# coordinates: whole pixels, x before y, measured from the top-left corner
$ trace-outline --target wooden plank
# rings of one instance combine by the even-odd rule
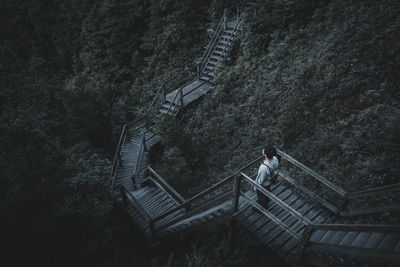
[[[369,239],[364,246],[366,248],[378,248],[380,244],[384,239],[387,234],[385,233],[373,233],[371,237]]]
[[[388,233],[382,242],[379,246],[379,250],[392,251],[399,240],[399,236],[395,234],[391,233]]]
[[[279,219],[269,212],[264,208],[260,205],[246,196],[244,195],[242,195],[243,197],[248,199],[249,202],[253,202],[252,203],[256,208],[260,210],[261,214],[262,213],[272,221],[273,221],[281,227],[291,235],[295,238],[299,239],[299,236],[295,233],[284,223]]]
[[[155,196],[160,193],[161,190],[159,188],[155,187],[156,188],[150,191],[150,192],[139,199],[138,198],[138,202],[142,205],[153,198]]]
[[[325,242],[329,244],[339,244],[348,233],[349,232],[343,231],[334,231],[336,232],[330,231],[335,234]]]
[[[348,231],[369,232],[387,232],[391,233],[392,232],[400,233],[400,225],[383,225],[361,224],[315,224],[314,223],[313,228],[319,230],[323,230],[344,231]]]
[[[296,217],[292,216],[288,216],[283,220],[282,221],[286,223],[291,229],[297,233],[299,229],[296,229],[292,226],[296,225],[297,222],[301,224],[301,220],[300,222]],[[291,238],[288,236],[282,235],[274,238],[274,242],[278,245],[275,249],[276,250],[284,243]],[[313,206],[307,203],[306,203],[299,208],[299,212],[303,213],[306,211],[311,209],[312,207]]]
[[[340,246],[328,244],[324,244],[309,242],[308,246],[307,246],[306,250],[311,250],[317,253],[328,253],[336,255],[342,255],[347,257],[362,258],[366,261],[370,259],[378,259],[383,262],[399,263],[400,259],[400,254],[391,252],[379,251],[372,249],[361,248],[345,246]]]
[[[307,219],[305,218],[294,209],[278,198],[270,192],[252,180],[252,179],[242,172],[241,173],[243,177],[243,181],[245,181],[249,183],[253,186],[254,186],[265,195],[272,201],[276,203],[286,210],[288,212],[295,216],[301,220],[304,220],[305,223],[310,224],[312,223]]]
[[[296,240],[291,238],[286,241],[286,242],[282,248],[282,249],[278,251],[278,255],[282,257],[286,257],[290,254],[294,255],[296,251],[296,248],[299,243],[300,242]],[[318,210],[312,209],[311,211],[307,213],[307,215],[311,221],[315,220],[317,217],[321,215],[322,211],[323,210]],[[293,226],[292,227],[293,229],[300,234],[302,234],[305,228],[304,224],[298,222]]]
[[[364,247],[368,239],[371,237],[372,233],[360,233],[353,241],[350,246],[359,247]]]
[[[397,252],[400,252],[400,239],[399,241],[396,246],[395,246],[393,250]]]
[[[155,205],[161,204],[164,200],[168,200],[169,199],[167,195],[166,196],[164,192],[159,192],[158,195],[153,198],[150,199],[145,202],[142,203],[142,207],[148,212],[152,206],[153,207]]]
[[[182,196],[167,183],[161,176],[150,167],[147,168],[156,180],[155,182],[157,186],[168,194],[169,196],[177,201],[177,203],[183,203],[185,200]]]
[[[282,253],[280,254],[285,254],[289,251],[286,251],[293,248],[288,246],[287,245],[288,242],[293,239],[291,236],[285,235],[281,235],[277,237],[276,237],[274,241],[277,245],[275,249],[274,248],[274,252],[276,252],[281,251],[277,254]],[[305,229],[305,225],[300,222],[292,216],[291,215],[287,221],[288,226],[300,235],[301,230]],[[294,242],[296,243],[299,241],[295,239],[294,238]]]
[[[217,202],[223,199],[232,194],[232,189],[228,191],[223,193],[216,196],[211,199],[207,200],[206,202],[202,204],[198,207],[190,211],[185,213],[186,214],[182,216],[174,219],[158,228],[160,231],[165,229],[172,225],[177,223],[188,218],[197,214],[204,211],[204,209]]]
[[[269,231],[272,231],[275,227],[279,227],[273,223],[273,222],[269,220],[266,221],[262,220],[263,224],[257,224],[258,227],[254,229],[254,235],[260,238],[264,235]],[[278,206],[276,206],[276,208],[272,210],[271,209],[271,213],[275,215],[276,217],[280,219],[285,219],[286,217],[284,216],[289,216],[289,214],[288,213],[284,213],[286,212]],[[291,202],[296,204],[294,205],[298,205],[304,203],[301,199],[293,199],[293,202]]]
[[[184,208],[188,206],[195,201],[203,197],[209,193],[215,190],[232,181],[234,176],[235,175],[231,175],[219,182],[208,188],[181,204],[175,208],[161,215],[156,218],[154,218],[155,221],[159,220],[167,216],[173,212],[182,208]]]
[[[167,198],[162,201],[163,202],[158,203],[154,203],[156,204],[152,207],[149,207],[148,210],[149,215],[153,218],[157,216],[159,214],[175,206],[173,202],[168,198]]]
[[[280,150],[277,150],[278,154],[279,155],[283,158],[304,171],[334,191],[338,194],[343,197],[347,196],[347,192],[342,189],[331,182],[308,167],[296,160],[295,159],[284,152]]]
[[[359,232],[348,232],[347,234],[338,245],[341,246],[349,246],[353,241],[359,234]]]

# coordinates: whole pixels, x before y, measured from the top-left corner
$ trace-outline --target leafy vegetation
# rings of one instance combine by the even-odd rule
[[[204,240],[187,247],[183,258],[167,249],[166,256],[155,253],[141,260],[136,246],[128,256],[121,251],[131,240],[118,232],[124,226],[113,208],[107,180],[111,164],[110,159],[122,124],[135,118],[142,113],[162,81],[195,62],[201,55],[224,8],[233,16],[240,1],[105,0],[96,2],[68,0],[64,1],[35,0],[27,2],[2,0],[0,23],[0,104],[0,168],[0,224],[4,243],[8,244],[6,254],[19,263],[26,261],[50,265],[93,265],[150,263],[154,266],[177,263],[183,265],[210,265],[218,255],[224,255],[218,265],[230,265],[233,261],[228,256],[237,250],[246,251],[234,259],[241,264],[254,263],[251,258],[256,257],[242,245],[234,250],[227,249],[226,244],[213,240],[218,252],[209,250]],[[218,70],[215,90],[195,106],[190,107],[182,124],[163,117],[156,126],[165,139],[155,156],[157,167],[179,190],[189,195],[230,173],[244,162],[259,155],[259,147],[268,142],[275,144],[343,187],[350,190],[398,182],[400,152],[398,138],[400,131],[399,61],[400,7],[396,0],[378,1],[366,0],[345,1],[333,0],[261,1],[256,14],[252,11],[248,14],[241,39],[227,65]]]

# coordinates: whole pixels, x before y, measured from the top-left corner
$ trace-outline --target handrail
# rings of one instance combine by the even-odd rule
[[[333,212],[333,213],[337,213],[341,211],[336,207],[330,203],[325,200],[321,197],[309,189],[303,186],[296,180],[285,174],[280,171],[277,171],[277,174],[290,184],[296,187],[302,191],[306,194],[310,196],[313,200],[317,201],[317,202]]]
[[[193,202],[212,191],[213,189],[217,189],[225,184],[229,182],[227,181],[233,180],[236,174],[252,165],[264,157],[260,156],[262,157],[257,157],[257,158],[248,162],[238,170],[236,171],[232,174],[223,179],[219,182],[208,188],[197,194],[180,205],[179,206],[165,212],[154,218],[154,222],[160,220],[177,211],[178,210],[183,208],[187,206],[192,202]],[[185,204],[188,203],[187,205]]]
[[[199,68],[200,72],[202,72],[205,66],[206,62],[210,55],[211,51],[213,51],[213,49],[217,40],[218,35],[219,36],[222,29],[223,24],[226,22],[226,8],[222,17],[223,18],[221,18],[216,30],[203,55],[202,58],[201,62],[199,64]]]
[[[301,169],[312,176],[317,180],[334,191],[339,195],[342,197],[347,197],[348,193],[344,190],[331,182],[308,167],[294,159],[294,158],[290,156],[284,152],[280,150],[277,150],[278,154],[279,155],[297,167]]]
[[[114,157],[113,162],[113,166],[110,175],[111,183],[111,187],[113,190],[115,179],[116,173],[120,162],[119,157],[120,152],[123,144],[126,133],[126,124],[124,124],[119,140],[116,151]]]
[[[296,210],[294,209],[283,201],[267,190],[259,184],[254,181],[248,176],[245,173],[241,172],[242,177],[244,178],[246,182],[247,182],[258,189],[257,190],[261,192],[271,200],[284,209],[289,213],[294,216],[298,218],[301,221],[306,224],[311,224],[312,222],[303,216]]]
[[[352,199],[369,196],[385,193],[387,193],[396,191],[400,191],[400,183],[395,184],[389,185],[378,187],[377,187],[370,189],[353,192],[350,192],[347,197],[350,199]]]
[[[242,193],[239,194],[247,200],[247,201],[251,203],[266,216],[271,220],[281,227],[293,237],[298,240],[300,239],[300,238],[299,234],[294,231],[284,222],[271,213],[255,201],[250,198],[244,194]]]
[[[346,217],[354,216],[371,214],[378,213],[387,212],[396,211],[400,210],[400,206],[397,202],[397,204],[387,206],[372,207],[368,208],[364,208],[356,209],[358,208],[352,209],[347,209],[340,212],[340,215]]]
[[[361,232],[380,232],[384,233],[395,232],[400,232],[400,225],[379,225],[359,224],[313,224],[309,227],[314,230],[340,231],[348,231],[352,232],[356,231]]]
[[[120,188],[122,196],[123,199],[125,204],[129,203],[132,207],[136,209],[138,213],[148,225],[150,233],[150,240],[154,238],[155,233],[154,232],[154,223],[152,218],[151,217],[139,203],[136,198],[132,195],[132,193],[128,191],[124,185],[121,185]],[[139,229],[143,232],[145,237],[148,238],[147,234],[146,234],[145,230],[139,227]],[[129,202],[127,196],[129,196]]]
[[[144,133],[142,138],[139,150],[138,156],[136,162],[134,173],[135,181],[136,184],[137,180],[137,176],[139,172],[138,173],[140,163],[141,163],[144,151],[145,151],[145,141],[146,143],[145,137],[145,133]]]
[[[204,211],[204,209],[217,202],[223,199],[232,194],[232,190],[228,190],[228,191],[222,193],[210,199],[209,199],[198,207],[170,221],[157,227],[156,231],[161,231],[176,223],[180,222],[199,213],[199,212]]]
[[[169,195],[174,199],[180,204],[186,201],[185,200],[185,199],[168,184],[154,169],[149,166],[147,169],[148,169],[151,174],[160,184],[160,186],[162,186],[164,190],[168,191],[170,192],[165,192]]]
[[[219,182],[199,193],[184,202],[176,207],[169,210],[159,215],[153,219],[154,221],[155,222],[160,220],[177,211],[183,208],[187,208],[190,204],[204,196],[217,189],[228,183],[233,180],[234,176],[235,175],[232,175]]]

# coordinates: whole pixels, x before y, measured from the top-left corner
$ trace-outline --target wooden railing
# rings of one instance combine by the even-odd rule
[[[294,238],[299,241],[296,253],[296,259],[299,263],[306,250],[323,251],[340,251],[344,252],[346,250],[363,255],[372,251],[361,248],[341,248],[338,246],[319,243],[310,241],[311,234],[316,230],[358,232],[386,232],[384,233],[400,232],[400,226],[363,225],[357,224],[352,225],[336,224],[330,224],[322,225],[313,223],[293,208],[257,183],[248,175],[244,172],[247,168],[252,167],[264,157],[259,157],[247,163],[237,171],[213,185],[192,197],[186,200],[181,196],[155,171],[150,167],[146,168],[147,178],[143,183],[151,182],[157,186],[167,194],[174,200],[177,206],[161,214],[154,218],[152,218],[142,210],[139,212],[147,224],[151,232],[151,239],[154,240],[160,232],[171,226],[216,206],[223,201],[231,199],[232,203],[230,208],[232,214],[238,211],[240,198],[246,199],[248,203],[259,210],[262,214],[278,225]],[[308,173],[317,180],[340,195],[352,198],[369,196],[389,192],[398,192],[400,185],[382,187],[370,190],[366,190],[355,192],[350,194],[338,187],[282,151],[278,151],[280,156]],[[282,220],[272,214],[271,212],[260,205],[254,200],[248,197],[242,189],[246,190],[250,187],[256,189],[267,197],[272,202],[302,223],[304,228],[303,234],[295,231]],[[297,188],[301,189],[302,186],[297,182],[292,181],[286,176],[281,176],[284,181],[289,181],[289,183]],[[392,254],[373,250],[376,255],[382,257],[390,257],[399,258]],[[130,199],[135,199],[127,193],[125,189],[120,189],[125,203],[128,194]],[[169,219],[165,222],[162,220],[181,210],[186,211]],[[324,202],[312,195],[313,199],[323,206],[327,206]],[[132,205],[139,210],[137,202],[133,201]],[[311,193],[306,190],[301,190],[306,193]]]
[[[289,184],[295,187],[310,197],[314,201],[336,214],[342,216],[353,216],[384,212],[391,211],[400,210],[400,205],[398,204],[394,205],[356,209],[349,208],[352,201],[370,196],[383,195],[393,192],[400,192],[400,184],[389,185],[361,191],[349,192],[336,185],[292,157],[282,151],[278,150],[278,153],[282,159],[290,163],[294,166],[303,171],[314,179],[314,181],[322,184],[329,189],[339,197],[341,203],[333,204],[324,199],[325,198],[309,189],[303,184],[282,171],[278,171],[278,175]]]
[[[208,208],[215,206],[222,201],[232,196],[232,212],[236,211],[238,207],[239,194],[238,190],[240,189],[239,184],[240,175],[238,175],[241,170],[244,170],[258,162],[262,158],[258,158],[247,163],[236,172],[223,179],[219,182],[199,193],[189,199],[182,202],[176,207],[169,210],[161,214],[155,218],[153,218],[154,225],[156,225],[155,231],[159,232],[167,228],[172,225],[180,222],[203,211]],[[156,224],[160,221],[174,213],[183,209],[187,211],[182,215],[175,218],[164,224]]]
[[[129,140],[129,133],[136,131],[132,129],[140,122],[145,122],[135,129],[137,130],[144,127],[150,129],[153,124],[152,117],[159,109],[161,104],[166,102],[166,95],[171,92],[178,89],[178,91],[168,109],[168,113],[173,112],[172,116],[176,116],[183,107],[183,98],[194,90],[208,82],[205,81],[190,91],[184,93],[183,88],[197,78],[199,78],[205,67],[223,31],[226,27],[227,19],[225,10],[212,39],[209,43],[200,63],[187,69],[187,70],[178,74],[162,83],[152,100],[145,114],[144,114],[134,121],[124,125],[121,134],[114,157],[113,162],[112,169],[110,174],[111,188],[113,188],[119,166],[122,164],[120,156],[121,149],[122,149],[128,136]],[[142,158],[144,152],[145,142],[143,142],[139,154],[139,158]],[[134,171],[133,177],[137,177],[137,170]],[[211,71],[204,74],[208,75]],[[179,97],[179,101],[175,100]],[[176,110],[174,106],[176,103]]]
[[[400,254],[395,252],[378,251],[376,250],[357,247],[343,246],[332,244],[328,244],[310,241],[310,238],[313,232],[319,230],[341,232],[378,233],[400,233],[400,225],[373,225],[351,224],[308,224],[304,231],[296,252],[296,261],[300,263],[306,250],[310,250],[319,253],[323,253],[330,252],[335,254],[352,256],[365,257],[375,256],[393,263],[398,263],[400,259]]]
[[[218,42],[227,24],[227,10],[225,9],[222,17],[220,20],[216,30],[215,30],[214,34],[205,51],[199,64],[199,72],[203,72],[206,65]]]
[[[126,186],[121,185],[120,190],[124,205],[126,206],[131,205],[146,224],[142,225],[146,228],[139,227],[139,229],[148,240],[150,243],[154,240],[155,236],[154,225],[153,221],[151,217],[143,208],[139,203],[135,197],[124,187]],[[149,229],[149,233],[146,232],[146,229]]]

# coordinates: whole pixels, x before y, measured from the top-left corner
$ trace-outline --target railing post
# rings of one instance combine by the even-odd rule
[[[153,240],[154,242],[155,238],[155,232],[154,223],[153,219],[150,219],[148,223],[149,223],[150,233],[151,240]]]
[[[128,204],[127,196],[125,190],[126,189],[122,186],[118,187],[120,188],[120,192],[122,197],[123,203],[126,207]]]
[[[166,93],[165,84],[162,85],[162,91],[164,103],[166,100]]]
[[[146,114],[146,129],[149,129],[150,125],[149,120],[149,116],[150,115]]]
[[[146,143],[145,134],[143,134],[142,139],[142,143],[144,151],[147,151]]]
[[[118,155],[118,159],[117,166],[121,166],[122,167],[123,166],[122,162],[121,153],[120,155],[121,152],[119,148]]]
[[[183,97],[183,88],[181,87],[179,91],[180,95],[180,101],[181,107],[182,109],[184,104]]]
[[[223,21],[224,26],[224,30],[226,30],[227,26],[227,10],[225,7],[224,12],[224,23]]]
[[[197,64],[197,71],[199,80],[201,76],[200,69],[200,63]]]
[[[304,255],[305,248],[307,244],[314,229],[309,225],[306,225],[301,239],[298,245],[298,247],[296,253],[295,259],[297,263],[300,263],[302,259],[303,253]]]
[[[341,207],[338,212],[338,215],[343,211],[346,209],[350,202],[350,199],[346,196],[345,195],[344,200],[341,206]]]
[[[241,175],[239,171],[235,176],[233,188],[233,193],[232,210],[234,214],[237,210],[238,210],[240,193],[240,188],[242,176]]]
[[[134,189],[137,189],[137,184],[136,173],[134,173],[131,178],[132,180],[132,184]]]

